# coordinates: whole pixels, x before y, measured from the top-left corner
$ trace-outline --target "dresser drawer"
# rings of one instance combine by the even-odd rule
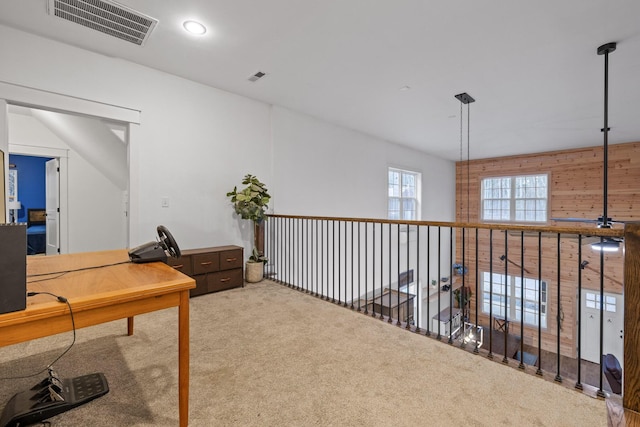
[[[219,270],[226,270],[236,268],[242,268],[243,262],[243,253],[241,249],[224,251],[219,253],[220,259],[219,258],[220,266]]]
[[[190,291],[190,295],[191,297],[200,295],[205,294],[209,292],[208,290],[207,275],[205,274],[201,274],[203,275],[199,275],[193,276],[196,282],[196,288],[191,289]]]
[[[215,292],[223,290],[242,286],[243,282],[243,278],[242,269],[236,269],[232,270],[228,270],[215,273],[211,273],[207,275],[207,279],[208,289],[209,292]]]
[[[167,264],[171,266],[175,269],[189,276],[193,275],[192,261],[192,257],[190,255],[186,255],[176,259],[176,258],[171,257],[167,259]]]
[[[218,271],[220,266],[219,261],[219,253],[215,252],[216,253],[206,253],[193,255],[193,275],[201,274]]]

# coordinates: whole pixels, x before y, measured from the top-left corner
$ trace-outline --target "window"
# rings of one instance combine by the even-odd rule
[[[388,173],[388,218],[402,220],[419,220],[419,214],[420,173],[392,168],[389,168]]]
[[[509,177],[487,178],[483,179],[481,192],[482,206],[482,221],[514,222],[546,222],[548,214],[548,174],[539,175],[513,176]]]
[[[506,276],[502,274],[484,272],[482,289],[483,293],[483,313],[489,314],[492,303],[492,314],[514,321],[520,322],[522,318],[521,306],[522,287],[523,279],[519,276]],[[547,328],[547,285],[545,281],[540,282],[536,279],[524,278],[524,323],[533,326],[538,326],[538,318],[540,314],[542,328]]]
[[[586,307],[589,308],[597,309],[599,310],[601,306],[600,301],[600,294],[596,293],[588,292],[586,294]],[[612,296],[605,295],[604,304],[605,311],[610,312],[616,312],[616,297]]]

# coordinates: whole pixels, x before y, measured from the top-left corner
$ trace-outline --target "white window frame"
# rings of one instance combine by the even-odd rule
[[[410,220],[421,220],[420,196],[421,194],[421,173],[414,171],[402,169],[394,167],[388,167],[387,176],[387,194],[388,198],[387,209],[387,217],[390,219],[395,219],[404,220],[408,219],[405,214],[404,205],[404,200],[413,200],[414,209],[412,212],[413,218]],[[415,186],[415,192],[414,190],[415,197],[403,196],[402,184],[404,175],[410,175],[414,176]],[[392,195],[389,183],[389,176],[392,172],[400,174],[400,197]],[[399,206],[398,217],[394,217],[390,208],[391,200],[393,200],[397,198]]]
[[[587,291],[585,295],[586,300],[584,305],[589,308],[600,310],[602,306],[600,303],[600,293],[593,291]],[[605,311],[615,313],[617,310],[617,301],[616,296],[604,295],[604,305]]]
[[[533,174],[491,177],[482,178],[481,187],[481,196],[480,213],[483,222],[518,223],[532,223],[539,224],[548,222],[549,214],[549,174],[545,173]],[[535,186],[524,189],[536,194],[518,194],[516,181],[531,179],[535,181],[543,177],[546,181],[546,188],[542,189]],[[485,188],[490,181],[499,181],[505,186],[498,188]],[[497,212],[502,211],[507,213],[497,218],[488,212]],[[544,211],[543,218],[538,217]]]
[[[509,311],[507,314],[506,319],[512,322],[520,323],[521,319],[520,309],[521,307],[520,301],[521,293],[520,284],[522,279],[520,276],[508,275],[506,281],[504,274],[496,273],[482,272],[482,312],[489,315],[489,298],[490,290],[492,287],[493,302],[492,315],[505,318],[505,302],[508,297],[508,303],[507,307]],[[540,315],[543,330],[547,328],[548,312],[548,297],[549,287],[546,281],[539,282],[538,279],[529,278],[525,277],[524,307],[525,315],[525,325],[536,327],[538,326],[538,320]],[[539,290],[538,285],[542,284],[542,302],[538,306]],[[541,308],[542,313],[538,314],[538,307]],[[505,299],[505,285],[507,290]],[[526,319],[533,319],[529,321]]]

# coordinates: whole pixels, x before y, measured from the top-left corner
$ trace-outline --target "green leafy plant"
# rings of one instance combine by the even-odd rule
[[[467,305],[470,301],[472,297],[473,293],[470,287],[466,286],[465,287],[459,288],[454,290],[454,295],[455,299],[460,307],[463,307]]]
[[[242,219],[251,220],[254,224],[254,247],[251,255],[249,259],[250,262],[262,262],[266,264],[267,260],[258,249],[258,234],[261,230],[260,223],[266,219],[266,212],[271,197],[269,194],[265,184],[261,182],[256,176],[247,173],[241,183],[246,187],[239,191],[234,185],[234,189],[226,194],[230,199],[235,211]]]
[[[260,182],[257,177],[247,173],[241,183],[247,187],[239,191],[236,186],[232,191],[227,193],[227,197],[231,199],[235,211],[242,219],[246,219],[258,223],[265,219],[266,210],[271,197],[264,183]]]
[[[249,262],[261,263],[265,264],[268,262],[268,258],[267,258],[263,255],[260,254],[258,250],[254,246],[252,253],[252,254],[249,258]]]

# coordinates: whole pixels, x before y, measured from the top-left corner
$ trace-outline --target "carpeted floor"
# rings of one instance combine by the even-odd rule
[[[605,402],[527,374],[361,314],[265,280],[242,288],[193,298],[191,302],[191,359],[190,426],[369,426],[373,425],[436,426],[603,426],[607,423]],[[127,337],[125,320],[79,330],[77,344],[54,366],[61,377],[70,377],[96,372],[104,372],[112,389],[108,394],[84,406],[50,419],[52,426],[174,426],[178,424],[177,397],[177,308],[136,317],[136,335]],[[71,340],[71,333],[60,335],[0,349],[0,377],[23,375],[43,368],[60,353]],[[44,374],[29,379],[0,380],[0,406],[16,393],[32,386],[43,378]]]

